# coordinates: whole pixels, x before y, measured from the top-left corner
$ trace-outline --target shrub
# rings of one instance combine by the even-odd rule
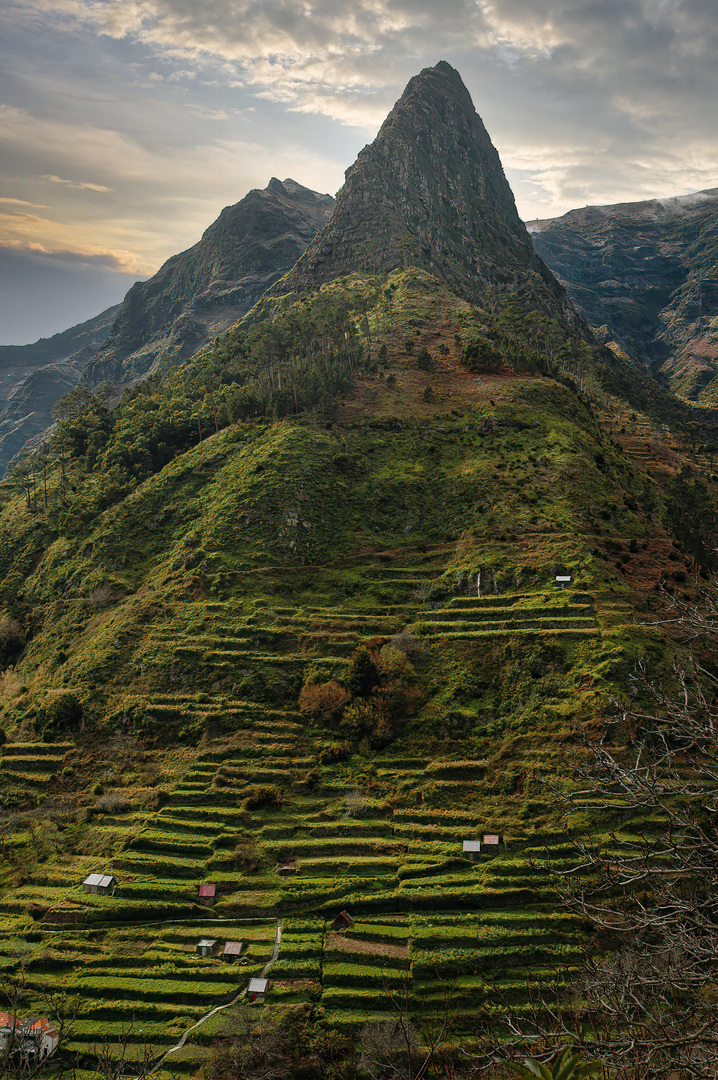
[[[87,601],[89,606],[97,610],[101,610],[110,605],[112,598],[112,588],[108,585],[97,586],[88,596]]]
[[[320,751],[318,757],[319,764],[324,765],[328,765],[343,761],[350,757],[352,752],[351,744],[346,743],[334,743],[328,746],[324,746]]]
[[[281,788],[275,785],[258,785],[249,789],[244,802],[245,809],[260,809],[265,808],[270,809],[282,807],[284,800],[284,793]]]
[[[43,738],[50,739],[59,733],[76,730],[79,726],[83,716],[83,708],[76,696],[69,691],[55,696],[40,712],[36,724],[41,727]]]
[[[3,614],[0,618],[0,670],[8,666],[21,651],[23,647],[24,641],[20,624],[13,618]]]
[[[324,683],[306,684],[302,687],[299,697],[299,710],[315,717],[330,719],[338,717],[350,700],[350,696],[346,689],[336,681],[332,680]]]
[[[95,811],[103,813],[121,813],[129,811],[131,806],[130,801],[123,795],[117,792],[112,792],[98,798],[95,805]]]
[[[426,346],[422,346],[417,355],[416,362],[417,367],[422,370],[430,370],[432,365],[432,358]]]

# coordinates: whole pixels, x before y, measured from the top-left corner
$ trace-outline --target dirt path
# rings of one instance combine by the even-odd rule
[[[211,1017],[220,1012],[233,1006],[246,995],[247,989],[245,986],[232,1000],[222,1005],[217,1006],[204,1015],[185,1031],[178,1043],[167,1050],[158,1060],[151,1069],[151,1073],[155,1073],[164,1063],[168,1056],[183,1048],[189,1035]],[[278,918],[276,933],[271,955],[261,972],[260,977],[265,978],[269,970],[278,957],[282,934],[282,920]],[[242,920],[246,921],[256,921],[254,920]]]

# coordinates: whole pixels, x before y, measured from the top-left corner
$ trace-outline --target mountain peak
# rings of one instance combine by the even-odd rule
[[[374,142],[364,148],[348,171],[332,216],[288,275],[270,290],[270,295],[304,291],[324,282],[359,270],[387,271],[409,265],[421,267],[444,280],[461,295],[475,298],[490,284],[525,297],[536,306],[567,314],[563,291],[535,253],[516,206],[497,153],[458,72],[443,60],[413,77],[382,125]]]

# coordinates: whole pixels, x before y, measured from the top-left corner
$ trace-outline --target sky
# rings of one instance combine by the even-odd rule
[[[0,344],[22,344],[67,328],[120,301],[133,281],[150,276],[170,256],[195,243],[221,210],[276,175],[334,195],[360,149],[371,140],[412,74],[443,59],[458,69],[499,152],[523,218],[555,216],[575,207],[675,195],[718,185],[718,0],[201,0],[3,0],[0,4]]]

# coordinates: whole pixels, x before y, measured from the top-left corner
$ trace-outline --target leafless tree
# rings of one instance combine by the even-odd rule
[[[659,622],[686,645],[667,680],[655,681],[646,666],[640,663],[628,689],[631,705],[616,700],[599,733],[575,753],[570,787],[545,779],[567,816],[579,811],[609,833],[602,841],[590,835],[576,841],[576,858],[570,867],[551,865],[566,908],[585,918],[593,932],[579,976],[557,971],[553,991],[547,985],[523,1011],[508,1008],[503,1018],[517,1055],[528,1046],[537,1057],[569,1042],[588,1056],[602,1059],[612,1080],[713,1079],[718,1075],[718,664],[718,587],[701,588],[699,603],[687,605],[670,598]],[[489,1031],[484,1031],[486,1062],[507,1056],[507,1042],[499,1049]]]
[[[456,984],[447,982],[437,1007],[423,995],[413,999],[408,984],[399,989],[388,984],[384,989],[384,997],[390,1007],[387,1020],[368,1023],[362,1028],[359,1039],[359,1071],[373,1080],[422,1080],[430,1076],[452,1077],[456,1075],[454,1067],[454,1053],[446,1053],[451,1033],[459,1019],[455,1001]]]
[[[30,1080],[48,1067],[48,1059],[41,1056],[43,1032],[27,1032],[22,1022],[32,1005],[33,1016],[37,1017],[38,996],[42,1004],[42,1011],[53,1024],[58,1035],[60,1047],[72,1034],[77,1003],[61,992],[35,987],[30,991],[27,974],[22,967],[18,972],[4,973],[0,986],[0,997],[3,1012],[7,1013],[9,1018],[5,1024],[7,1033],[0,1041],[0,1080]]]
[[[92,1053],[95,1063],[91,1075],[91,1080],[144,1080],[154,1071],[157,1062],[157,1055],[148,1044],[140,1044],[136,1054],[131,1053],[131,1049],[134,1045],[134,1035],[136,1022],[134,1018],[124,1027],[117,1038],[104,1040],[102,1044],[94,1044]]]

